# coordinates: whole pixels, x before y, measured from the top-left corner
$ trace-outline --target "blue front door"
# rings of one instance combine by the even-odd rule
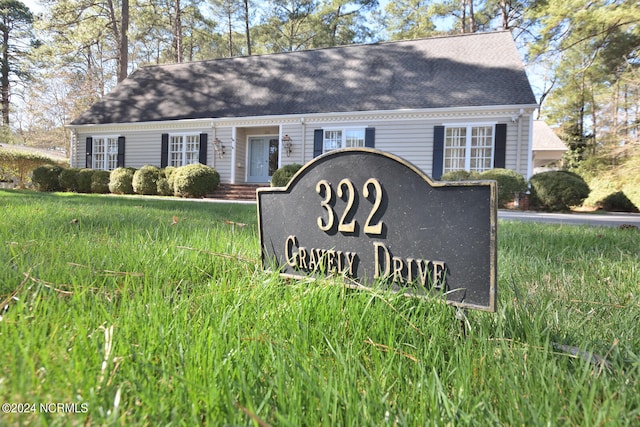
[[[273,174],[278,167],[278,138],[270,136],[262,136],[260,137],[249,137],[248,144],[248,154],[249,158],[248,165],[247,182],[264,183],[269,182]]]

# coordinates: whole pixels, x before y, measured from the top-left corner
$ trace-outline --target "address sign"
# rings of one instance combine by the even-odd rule
[[[259,231],[263,265],[264,269],[277,268],[283,276],[301,278],[333,275],[344,277],[347,286],[391,286],[393,290],[417,296],[444,294],[448,304],[487,311],[496,311],[497,211],[495,181],[451,182],[435,182],[417,168],[401,158],[379,151],[365,148],[336,150],[316,158],[305,166],[292,178],[287,187],[258,189]]]

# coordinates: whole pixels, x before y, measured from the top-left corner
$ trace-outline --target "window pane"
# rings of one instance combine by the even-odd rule
[[[193,164],[199,162],[199,135],[187,135],[187,140],[186,155],[185,164]]]
[[[183,160],[183,137],[180,135],[176,136],[170,136],[169,159],[169,166],[179,167],[184,165]]]
[[[447,173],[447,172],[465,169],[465,163],[466,141],[467,129],[464,127],[459,127],[455,128],[447,128],[445,133],[444,164],[443,173]]]
[[[340,148],[342,147],[342,130],[328,130],[324,132],[324,152],[325,152]]]
[[[470,169],[472,171],[482,172],[492,168],[492,162],[493,130],[493,126],[485,126],[483,127],[476,127],[472,128],[471,132]]]
[[[106,148],[105,146],[106,142],[104,138],[94,138],[93,141],[93,166],[92,164],[93,169],[99,169],[101,170],[105,168],[105,152]]]
[[[107,161],[106,170],[114,170],[117,166],[118,142],[118,138],[108,138],[107,143],[108,148],[107,149]]]
[[[345,130],[345,145],[347,148],[356,147],[365,147],[365,130]]]

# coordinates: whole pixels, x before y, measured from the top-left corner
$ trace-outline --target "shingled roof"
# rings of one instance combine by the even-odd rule
[[[357,45],[296,52],[212,60],[180,64],[144,67],[136,71],[70,124],[74,125],[144,122],[204,118],[225,118],[299,114],[508,105],[535,105],[536,101],[511,35],[506,31],[362,45]]]

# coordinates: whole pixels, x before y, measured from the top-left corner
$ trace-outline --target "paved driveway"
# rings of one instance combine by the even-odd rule
[[[548,223],[577,225],[581,224],[593,226],[620,226],[624,224],[633,225],[640,228],[640,214],[614,213],[581,214],[577,213],[548,213],[525,211],[499,210],[498,217],[500,220],[515,221],[522,221]]]

